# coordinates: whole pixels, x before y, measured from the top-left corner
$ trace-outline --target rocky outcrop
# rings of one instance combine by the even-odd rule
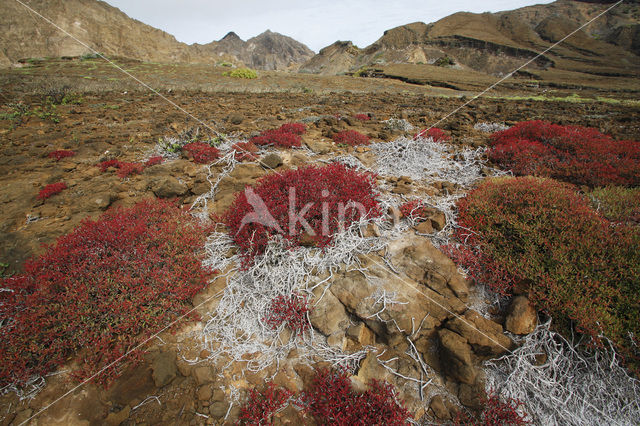
[[[519,295],[515,297],[510,304],[505,322],[505,328],[512,333],[520,335],[528,334],[534,331],[534,330],[537,325],[537,312],[530,302],[527,297]]]
[[[295,70],[302,64],[314,56],[314,52],[305,45],[287,36],[268,30],[263,33],[250,39],[245,42],[233,32],[228,33],[223,39],[203,45],[194,45],[194,48],[206,56],[225,58],[233,63],[240,64],[256,69],[269,70]]]
[[[203,45],[187,45],[176,40],[172,35],[131,18],[118,9],[104,2],[95,0],[39,0],[29,2],[30,7],[50,19],[71,35],[103,54],[153,62],[180,62],[218,64],[225,62],[267,70],[295,69],[302,63],[310,59],[315,54],[308,47],[289,37],[269,31],[245,41],[232,32],[220,40]],[[4,47],[0,53],[0,66],[8,66],[21,59],[46,57],[81,56],[92,51],[39,17],[17,2],[0,2],[0,15],[4,17],[0,23],[0,44]]]
[[[356,386],[363,389],[368,380],[385,378],[396,384],[408,404],[414,408],[424,406],[411,398],[415,393],[403,388],[394,371],[405,376],[420,377],[415,361],[407,354],[416,352],[434,373],[433,379],[451,390],[451,395],[446,398],[440,397],[429,405],[429,415],[447,421],[459,408],[460,403],[474,410],[481,405],[485,379],[481,364],[483,360],[501,355],[513,349],[515,344],[504,332],[502,325],[468,308],[466,303],[470,297],[469,283],[457,270],[455,264],[434,246],[427,237],[416,235],[405,235],[389,244],[385,260],[374,255],[361,258],[362,266],[367,272],[367,278],[359,271],[342,272],[332,279],[329,286],[315,289],[316,299],[311,319],[313,327],[326,336],[330,346],[353,352],[366,346],[377,349],[366,356],[352,380]]]
[[[132,19],[118,9],[100,1],[90,0],[37,0],[28,3],[30,7],[48,18],[72,35],[98,51],[108,55],[121,56],[145,61],[182,62],[189,62],[197,59],[206,62],[203,58],[192,57],[187,45],[179,42],[170,34]],[[0,24],[0,44],[7,63],[13,63],[20,59],[38,57],[80,56],[91,51],[50,24],[35,15],[18,2],[9,1],[0,3],[0,15],[4,16]]]
[[[316,55],[302,65],[299,70],[300,72],[309,73],[330,75],[341,74],[356,67],[360,51],[351,41],[337,41],[333,44],[324,48]]]
[[[345,42],[337,42],[325,48],[301,67],[302,71],[323,74],[340,74],[361,71],[367,67],[375,67],[377,76],[384,76],[384,67],[399,64],[447,66],[478,71],[491,74],[503,74],[511,71],[527,60],[534,60],[527,68],[536,69],[546,69],[550,67],[585,72],[584,64],[601,70],[587,70],[591,72],[603,72],[615,68],[623,72],[627,64],[639,64],[637,27],[640,8],[636,3],[609,15],[583,31],[579,31],[560,45],[540,57],[538,54],[596,16],[603,9],[572,1],[560,1],[549,4],[532,6],[505,12],[479,14],[463,12],[453,14],[431,24],[417,22],[401,26],[385,31],[382,37],[365,49],[355,49]],[[442,58],[450,59],[443,63]]]

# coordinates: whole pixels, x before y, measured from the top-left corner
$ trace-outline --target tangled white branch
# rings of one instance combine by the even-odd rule
[[[500,395],[525,401],[528,411],[534,418],[536,424],[555,425],[636,425],[640,416],[640,381],[630,376],[620,363],[613,348],[601,350],[587,350],[581,345],[576,345],[550,329],[551,320],[538,326],[534,332],[524,338],[519,348],[501,358],[487,362],[487,386],[496,390]]]
[[[281,295],[288,296],[295,291],[309,295],[314,288],[330,281],[334,273],[349,266],[358,268],[360,255],[380,250],[384,247],[384,241],[377,237],[363,237],[359,230],[369,222],[362,220],[334,237],[334,243],[322,250],[300,247],[291,247],[281,238],[273,238],[262,255],[256,257],[253,263],[246,269],[236,268],[229,273],[226,287],[217,308],[205,326],[201,336],[207,349],[211,352],[213,358],[224,357],[230,361],[247,361],[248,371],[259,371],[285,358],[293,348],[299,349],[301,356],[320,356],[323,360],[353,368],[366,353],[357,355],[340,353],[327,345],[324,337],[311,332],[300,338],[282,335],[284,324],[277,330],[270,329],[264,321],[272,300]],[[207,247],[208,258],[204,264],[221,269],[233,263],[239,264],[238,256],[226,257],[232,248],[231,239],[223,234],[215,234],[210,237]]]
[[[482,175],[482,168],[485,162],[483,158],[486,148],[469,149],[469,148],[460,149],[450,144],[439,142],[434,142],[432,138],[420,138],[415,141],[404,136],[391,142],[381,143],[375,143],[370,146],[371,150],[377,157],[377,172],[385,176],[407,176],[416,181],[422,181],[426,183],[445,181],[456,184],[463,188],[470,188]]]
[[[493,123],[483,122],[479,122],[474,125],[474,129],[485,133],[493,133],[504,130],[508,129],[510,127],[502,123]]]

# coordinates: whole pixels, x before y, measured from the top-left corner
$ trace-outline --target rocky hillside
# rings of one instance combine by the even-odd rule
[[[172,35],[131,18],[116,8],[104,2],[95,0],[34,0],[28,3],[32,8],[50,19],[66,31],[95,49],[108,55],[124,57],[146,61],[161,62],[218,63],[224,61],[260,69],[284,69],[293,68],[313,57],[313,52],[304,45],[288,37],[268,31],[245,42],[232,32],[221,40],[204,45],[188,45],[177,41]],[[0,66],[7,66],[25,58],[76,56],[82,55],[90,51],[15,1],[2,1],[0,5],[0,14],[3,18],[0,22]]]
[[[508,72],[530,59],[600,13],[607,5],[600,3],[560,0],[550,4],[532,6],[505,12],[477,14],[462,12],[451,15],[431,24],[418,22],[387,30],[379,40],[364,49],[358,49],[341,41],[325,49],[301,67],[301,71],[326,74],[352,72],[367,66],[379,67],[394,64],[430,64],[478,71],[498,75]],[[640,64],[638,26],[640,15],[640,7],[637,3],[631,4],[624,3],[532,63],[530,69],[559,69],[567,71],[587,72],[602,75],[633,75]],[[335,61],[337,56],[349,58],[338,62],[342,65],[337,68]]]
[[[219,41],[215,41],[204,45],[192,45],[206,57],[229,56],[233,62],[240,62],[252,68],[268,70],[295,69],[302,63],[306,62],[314,56],[314,52],[305,45],[287,36],[267,30],[263,33],[244,42],[234,31],[229,33]]]

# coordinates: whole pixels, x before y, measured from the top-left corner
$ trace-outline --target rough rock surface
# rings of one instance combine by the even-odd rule
[[[537,313],[534,307],[530,303],[527,297],[521,295],[514,297],[510,304],[505,322],[505,328],[512,333],[522,335],[533,332],[537,324]]]
[[[315,54],[307,46],[289,37],[268,30],[244,42],[234,33],[230,33],[221,40],[202,45],[197,44],[189,45],[177,41],[172,35],[131,18],[118,9],[103,2],[91,0],[50,0],[29,3],[31,7],[51,20],[71,34],[107,56],[118,56],[145,61],[162,62],[182,62],[216,64],[227,62],[259,69],[272,70],[296,69],[302,63],[310,59]],[[32,13],[17,2],[1,2],[0,13],[3,17],[0,39],[3,49],[0,53],[0,66],[7,66],[21,59],[32,58],[80,56],[92,52]],[[31,40],[27,44],[22,40]]]
[[[177,369],[175,361],[176,357],[175,353],[171,352],[161,352],[155,356],[152,365],[152,376],[156,387],[162,387],[168,384],[176,377]]]

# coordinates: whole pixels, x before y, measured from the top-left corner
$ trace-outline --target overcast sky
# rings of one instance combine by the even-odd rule
[[[486,0],[482,1],[456,0],[288,0],[105,0],[110,4],[120,9],[131,17],[172,34],[180,41],[187,43],[207,43],[221,38],[230,31],[235,31],[244,41],[269,29],[294,38],[316,51],[338,40],[350,40],[360,47],[365,47],[381,37],[384,30],[417,21],[429,23],[459,11],[480,12],[507,10],[533,4],[552,3],[548,0]]]

